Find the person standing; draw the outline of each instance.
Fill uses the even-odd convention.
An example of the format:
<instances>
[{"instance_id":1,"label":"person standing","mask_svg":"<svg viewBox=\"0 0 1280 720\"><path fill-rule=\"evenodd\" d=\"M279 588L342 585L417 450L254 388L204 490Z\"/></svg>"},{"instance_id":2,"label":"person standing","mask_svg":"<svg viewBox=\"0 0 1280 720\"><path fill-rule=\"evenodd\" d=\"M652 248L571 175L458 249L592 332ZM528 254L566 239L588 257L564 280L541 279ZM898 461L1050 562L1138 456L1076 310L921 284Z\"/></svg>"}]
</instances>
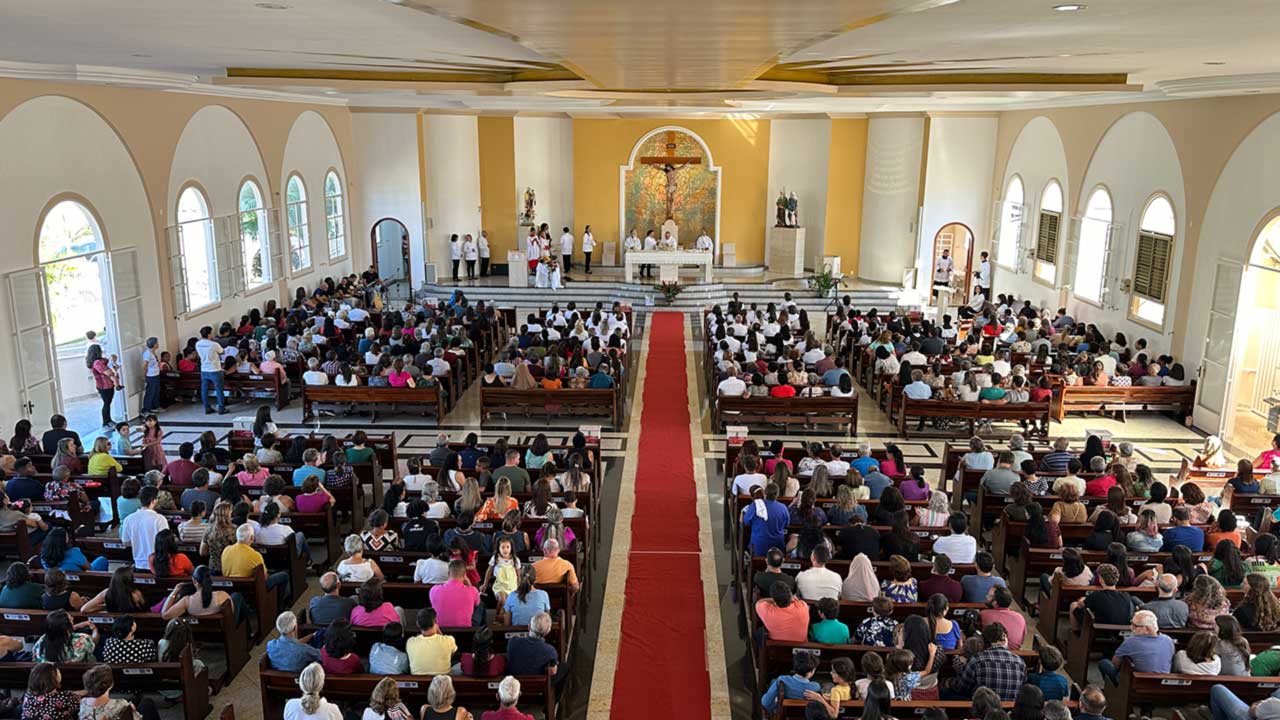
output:
<instances>
[{"instance_id":1,"label":"person standing","mask_svg":"<svg viewBox=\"0 0 1280 720\"><path fill-rule=\"evenodd\" d=\"M582 245L584 256L584 262L585 274L591 274L591 265L592 253L595 247L590 225L585 225L582 238Z\"/></svg>"},{"instance_id":2,"label":"person standing","mask_svg":"<svg viewBox=\"0 0 1280 720\"><path fill-rule=\"evenodd\" d=\"M481 230L478 242L478 251L480 262L480 276L485 277L489 275L490 253L489 241L486 230Z\"/></svg>"},{"instance_id":3,"label":"person standing","mask_svg":"<svg viewBox=\"0 0 1280 720\"><path fill-rule=\"evenodd\" d=\"M478 245L471 234L466 234L462 246L463 255L466 265L467 278L471 280L475 279L476 263L478 256Z\"/></svg>"},{"instance_id":4,"label":"person standing","mask_svg":"<svg viewBox=\"0 0 1280 720\"><path fill-rule=\"evenodd\" d=\"M154 337L149 337L142 352L142 361L144 368L145 387L141 411L142 415L160 411L159 402L161 381L160 377L160 363L156 351L158 347L158 339Z\"/></svg>"},{"instance_id":5,"label":"person standing","mask_svg":"<svg viewBox=\"0 0 1280 720\"><path fill-rule=\"evenodd\" d=\"M703 252L711 252L714 248L714 243L712 239L704 228L695 242L695 250Z\"/></svg>"},{"instance_id":6,"label":"person standing","mask_svg":"<svg viewBox=\"0 0 1280 720\"><path fill-rule=\"evenodd\" d=\"M538 235L537 230L534 226L530 226L529 234L526 239L526 257L528 265L528 269L531 274L535 272L542 252L542 248L541 241Z\"/></svg>"},{"instance_id":7,"label":"person standing","mask_svg":"<svg viewBox=\"0 0 1280 720\"><path fill-rule=\"evenodd\" d=\"M642 250L642 243L634 227L624 241L624 269L625 267L625 253ZM643 272L643 267L641 269Z\"/></svg>"},{"instance_id":8,"label":"person standing","mask_svg":"<svg viewBox=\"0 0 1280 720\"><path fill-rule=\"evenodd\" d=\"M208 389L212 388L216 396L216 405L218 414L225 414L224 385L224 375L222 363L223 346L211 338L213 331L212 326L203 326L199 333L201 338L196 344L196 351L200 359L201 379L200 397L206 414L213 414L209 402Z\"/></svg>"},{"instance_id":9,"label":"person standing","mask_svg":"<svg viewBox=\"0 0 1280 720\"><path fill-rule=\"evenodd\" d=\"M462 256L462 246L459 240L458 234L452 234L450 237L450 249L452 265L452 280L456 283L459 279L459 267Z\"/></svg>"},{"instance_id":10,"label":"person standing","mask_svg":"<svg viewBox=\"0 0 1280 720\"><path fill-rule=\"evenodd\" d=\"M950 249L944 249L941 256L936 260L933 275L933 296L936 300L938 296L938 287L950 287L954 268L954 261L950 258Z\"/></svg>"},{"instance_id":11,"label":"person standing","mask_svg":"<svg viewBox=\"0 0 1280 720\"><path fill-rule=\"evenodd\" d=\"M574 248L574 237L569 227L565 226L563 229L560 239L561 255L563 268L566 273L572 269L572 260Z\"/></svg>"},{"instance_id":12,"label":"person standing","mask_svg":"<svg viewBox=\"0 0 1280 720\"><path fill-rule=\"evenodd\" d=\"M657 250L658 243L653 230L649 230L646 235L643 242L643 250L648 252ZM650 264L645 264L641 266L642 269L641 276L652 278L653 274L653 266Z\"/></svg>"},{"instance_id":13,"label":"person standing","mask_svg":"<svg viewBox=\"0 0 1280 720\"><path fill-rule=\"evenodd\" d=\"M980 256L980 260L977 271L973 272L976 279L976 284L981 287L985 296L991 297L991 276L992 270L988 252L983 251Z\"/></svg>"},{"instance_id":14,"label":"person standing","mask_svg":"<svg viewBox=\"0 0 1280 720\"><path fill-rule=\"evenodd\" d=\"M103 402L101 412L103 427L112 427L114 424L111 418L112 404L118 383L116 372L112 369L104 357L101 345L95 344L90 346L87 359L89 363L96 390Z\"/></svg>"}]
</instances>

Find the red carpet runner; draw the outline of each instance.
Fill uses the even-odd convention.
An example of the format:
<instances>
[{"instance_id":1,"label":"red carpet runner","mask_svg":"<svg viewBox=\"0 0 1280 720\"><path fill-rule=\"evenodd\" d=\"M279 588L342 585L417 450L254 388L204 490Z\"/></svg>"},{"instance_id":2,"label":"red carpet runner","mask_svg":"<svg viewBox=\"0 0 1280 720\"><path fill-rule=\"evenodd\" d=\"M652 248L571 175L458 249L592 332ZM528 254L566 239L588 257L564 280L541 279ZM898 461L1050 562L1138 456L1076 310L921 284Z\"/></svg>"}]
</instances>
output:
<instances>
[{"instance_id":1,"label":"red carpet runner","mask_svg":"<svg viewBox=\"0 0 1280 720\"><path fill-rule=\"evenodd\" d=\"M683 314L663 311L653 315L647 357L632 527L632 543L610 717L624 719L678 718L694 720L710 716L710 689L706 667L705 613L700 570L695 482L693 474Z\"/></svg>"}]
</instances>

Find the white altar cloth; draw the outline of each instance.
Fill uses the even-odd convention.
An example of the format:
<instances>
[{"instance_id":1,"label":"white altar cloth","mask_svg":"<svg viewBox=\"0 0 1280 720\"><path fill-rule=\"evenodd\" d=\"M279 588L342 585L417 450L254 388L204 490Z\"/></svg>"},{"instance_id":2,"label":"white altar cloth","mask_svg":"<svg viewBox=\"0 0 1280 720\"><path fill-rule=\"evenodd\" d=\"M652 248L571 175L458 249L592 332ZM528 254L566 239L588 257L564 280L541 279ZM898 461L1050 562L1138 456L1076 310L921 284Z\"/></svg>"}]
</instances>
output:
<instances>
[{"instance_id":1,"label":"white altar cloth","mask_svg":"<svg viewBox=\"0 0 1280 720\"><path fill-rule=\"evenodd\" d=\"M633 272L636 267L642 264L647 264L659 266L672 266L676 268L683 265L701 265L704 269L704 278L707 283L712 282L713 253L690 250L678 250L672 251L656 250L644 251L628 251L625 256L624 276L625 282L633 282Z\"/></svg>"}]
</instances>

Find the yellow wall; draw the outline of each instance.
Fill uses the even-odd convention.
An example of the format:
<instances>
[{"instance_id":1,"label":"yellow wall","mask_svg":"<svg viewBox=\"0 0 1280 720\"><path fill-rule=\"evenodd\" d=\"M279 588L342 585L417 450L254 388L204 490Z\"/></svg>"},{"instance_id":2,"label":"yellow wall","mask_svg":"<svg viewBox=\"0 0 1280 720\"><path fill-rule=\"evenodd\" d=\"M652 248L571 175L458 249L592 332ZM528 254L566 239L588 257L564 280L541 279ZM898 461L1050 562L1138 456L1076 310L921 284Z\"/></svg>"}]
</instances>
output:
<instances>
[{"instance_id":1,"label":"yellow wall","mask_svg":"<svg viewBox=\"0 0 1280 720\"><path fill-rule=\"evenodd\" d=\"M481 216L482 228L488 232L492 261L496 264L505 264L507 251L516 249L516 184L514 158L514 123L512 117L496 117L480 116L478 120L478 134L480 177Z\"/></svg>"},{"instance_id":2,"label":"yellow wall","mask_svg":"<svg viewBox=\"0 0 1280 720\"><path fill-rule=\"evenodd\" d=\"M619 167L625 165L636 142L650 130L667 125L683 126L701 137L708 146L715 164L721 169L720 243L735 243L737 261L741 264L761 264L764 258L765 231L760 204L767 194L770 122L764 120L575 119L573 123L574 159L574 218L579 225L590 224L598 242L621 241L619 222ZM481 153L483 194L485 156ZM861 201L861 174L859 170L859 205Z\"/></svg>"},{"instance_id":3,"label":"yellow wall","mask_svg":"<svg viewBox=\"0 0 1280 720\"><path fill-rule=\"evenodd\" d=\"M858 270L868 129L868 119L832 119L825 227L826 235L824 255L840 255L842 272L847 275L856 276Z\"/></svg>"}]
</instances>

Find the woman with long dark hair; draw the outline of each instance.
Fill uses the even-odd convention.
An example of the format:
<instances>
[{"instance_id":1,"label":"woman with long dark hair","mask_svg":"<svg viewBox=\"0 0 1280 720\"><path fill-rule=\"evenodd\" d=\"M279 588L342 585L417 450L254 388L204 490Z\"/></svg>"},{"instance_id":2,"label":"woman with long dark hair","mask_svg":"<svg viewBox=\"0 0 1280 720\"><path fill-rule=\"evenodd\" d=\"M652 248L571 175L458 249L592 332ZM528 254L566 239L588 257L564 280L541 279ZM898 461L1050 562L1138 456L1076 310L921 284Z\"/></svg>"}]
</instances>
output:
<instances>
[{"instance_id":1,"label":"woman with long dark hair","mask_svg":"<svg viewBox=\"0 0 1280 720\"><path fill-rule=\"evenodd\" d=\"M894 514L889 523L891 529L889 533L881 536L881 545L882 559L887 560L896 555L901 556L912 562L919 560L919 540L915 533L910 529L908 515L905 509Z\"/></svg>"},{"instance_id":2,"label":"woman with long dark hair","mask_svg":"<svg viewBox=\"0 0 1280 720\"><path fill-rule=\"evenodd\" d=\"M92 662L98 635L97 627L87 620L78 625L74 624L69 614L65 611L58 610L47 615L45 634L38 640L33 648L32 653L36 662L62 663L67 662ZM76 628L88 628L91 634L76 632Z\"/></svg>"},{"instance_id":3,"label":"woman with long dark hair","mask_svg":"<svg viewBox=\"0 0 1280 720\"><path fill-rule=\"evenodd\" d=\"M1028 683L1022 685L1017 694L1014 705L1010 714L1010 720L1042 720L1044 716L1044 707L1045 701L1043 692L1039 686Z\"/></svg>"},{"instance_id":4,"label":"woman with long dark hair","mask_svg":"<svg viewBox=\"0 0 1280 720\"><path fill-rule=\"evenodd\" d=\"M174 532L168 528L157 533L153 553L150 558L151 571L158 577L186 577L191 575L195 567L187 556L179 551L177 538Z\"/></svg>"},{"instance_id":5,"label":"woman with long dark hair","mask_svg":"<svg viewBox=\"0 0 1280 720\"><path fill-rule=\"evenodd\" d=\"M51 569L55 568L70 572L84 571L89 569L90 564L81 550L70 545L69 535L66 529L62 527L52 527L42 543L40 553L41 566L46 569Z\"/></svg>"},{"instance_id":6,"label":"woman with long dark hair","mask_svg":"<svg viewBox=\"0 0 1280 720\"><path fill-rule=\"evenodd\" d=\"M1103 509L1095 518L1093 531L1085 538L1084 545L1085 550L1099 551L1108 549L1109 544L1123 540L1122 528L1115 514L1109 510Z\"/></svg>"},{"instance_id":7,"label":"woman with long dark hair","mask_svg":"<svg viewBox=\"0 0 1280 720\"><path fill-rule=\"evenodd\" d=\"M904 621L901 636L898 647L911 651L915 658L911 670L925 674L931 674L939 664L938 660L939 656L938 647L928 621L920 615L911 615Z\"/></svg>"},{"instance_id":8,"label":"woman with long dark hair","mask_svg":"<svg viewBox=\"0 0 1280 720\"><path fill-rule=\"evenodd\" d=\"M134 567L127 565L115 569L107 587L87 602L82 608L82 612L96 612L104 610L115 613L125 613L142 612L148 609L143 594L134 581Z\"/></svg>"}]
</instances>

